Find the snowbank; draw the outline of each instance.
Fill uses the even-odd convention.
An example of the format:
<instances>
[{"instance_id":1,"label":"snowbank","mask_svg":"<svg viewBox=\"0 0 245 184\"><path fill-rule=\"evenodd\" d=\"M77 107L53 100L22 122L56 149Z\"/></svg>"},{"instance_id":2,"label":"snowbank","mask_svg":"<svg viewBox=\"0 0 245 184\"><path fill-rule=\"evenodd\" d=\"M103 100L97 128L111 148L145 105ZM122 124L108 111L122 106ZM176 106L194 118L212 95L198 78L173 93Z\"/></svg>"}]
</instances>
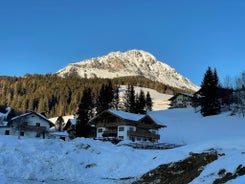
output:
<instances>
[{"instance_id":1,"label":"snowbank","mask_svg":"<svg viewBox=\"0 0 245 184\"><path fill-rule=\"evenodd\" d=\"M215 116L203 117L198 113L194 113L194 109L171 109L151 112L151 115L168 127L160 130L161 138L161 142L183 144L184 146L173 149L165 150L139 150L120 145L114 145L108 142L103 142L90 139L78 138L69 142L65 142L61 140L35 139L31 139L25 138L19 139L13 136L0 136L0 146L1 150L0 155L0 171L1 183L29 183L33 184L40 183L83 183L89 184L96 183L105 184L129 183L146 172L162 164L180 160L186 158L190 152L201 152L213 148L217 150L222 156L216 161L208 165L198 178L191 183L212 183L218 176L218 170L225 168L227 172L234 172L238 165L245 163L245 126L244 119L236 116L231 116L227 113ZM235 180L229 182L231 183L242 183L245 177L240 177Z\"/></svg>"}]
</instances>

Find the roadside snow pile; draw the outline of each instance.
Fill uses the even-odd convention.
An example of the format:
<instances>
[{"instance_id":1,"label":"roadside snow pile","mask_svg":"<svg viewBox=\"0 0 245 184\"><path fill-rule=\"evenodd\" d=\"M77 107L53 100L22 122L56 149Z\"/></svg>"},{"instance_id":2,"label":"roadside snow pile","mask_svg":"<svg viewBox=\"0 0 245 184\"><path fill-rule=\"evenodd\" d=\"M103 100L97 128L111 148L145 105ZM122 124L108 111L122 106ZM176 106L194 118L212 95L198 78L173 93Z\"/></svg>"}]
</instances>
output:
<instances>
[{"instance_id":1,"label":"roadside snow pile","mask_svg":"<svg viewBox=\"0 0 245 184\"><path fill-rule=\"evenodd\" d=\"M242 169L245 164L245 123L244 118L240 118L236 116L231 116L227 113L215 116L203 117L192 109L174 109L170 110L155 111L150 114L167 127L160 131L161 137L161 142L168 143L184 144L184 146L173 149L163 150L142 150L120 145L114 145L108 142L103 142L90 139L78 138L74 140L67 142L60 140L18 138L13 136L0 136L0 172L1 184L9 183L24 184L38 184L42 183L57 184L63 184L67 183L74 184L81 183L92 184L97 183L104 184L125 184L131 183L139 178L144 174L160 165L185 159L191 154L189 152L198 153L212 149L216 150L220 156L217 160L207 165L198 178L195 179L190 183L195 184L203 183L208 184L221 177L218 173L222 170L226 170L224 174L230 173L234 174L239 165ZM233 183L245 183L245 177L242 176L228 182Z\"/></svg>"}]
</instances>

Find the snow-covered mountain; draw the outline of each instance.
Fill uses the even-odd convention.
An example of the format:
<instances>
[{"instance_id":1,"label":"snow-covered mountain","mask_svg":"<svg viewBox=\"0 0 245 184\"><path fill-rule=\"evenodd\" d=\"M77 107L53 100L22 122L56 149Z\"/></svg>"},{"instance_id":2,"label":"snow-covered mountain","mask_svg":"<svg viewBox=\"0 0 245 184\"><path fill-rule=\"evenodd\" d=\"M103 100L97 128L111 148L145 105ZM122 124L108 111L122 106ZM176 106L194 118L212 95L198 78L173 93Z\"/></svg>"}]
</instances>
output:
<instances>
[{"instance_id":1,"label":"snow-covered mountain","mask_svg":"<svg viewBox=\"0 0 245 184\"><path fill-rule=\"evenodd\" d=\"M153 55L148 52L140 50L130 50L126 52L112 52L107 55L100 57L93 58L70 64L65 67L56 73L62 77L71 75L76 74L83 78L92 78L96 77L101 78L112 78L128 76L143 76L154 81L158 81L162 83L170 86L179 88L184 89L198 90L198 86L194 84L188 79L176 72L176 70L168 65L156 59Z\"/></svg>"}]
</instances>

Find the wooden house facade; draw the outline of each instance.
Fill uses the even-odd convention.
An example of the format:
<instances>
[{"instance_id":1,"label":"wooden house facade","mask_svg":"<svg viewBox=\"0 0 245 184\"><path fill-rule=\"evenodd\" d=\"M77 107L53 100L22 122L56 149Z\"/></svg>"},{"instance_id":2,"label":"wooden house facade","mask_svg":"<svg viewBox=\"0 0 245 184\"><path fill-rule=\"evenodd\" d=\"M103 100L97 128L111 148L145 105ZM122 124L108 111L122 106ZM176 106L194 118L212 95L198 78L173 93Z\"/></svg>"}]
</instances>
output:
<instances>
[{"instance_id":1,"label":"wooden house facade","mask_svg":"<svg viewBox=\"0 0 245 184\"><path fill-rule=\"evenodd\" d=\"M189 108L194 106L193 102L194 96L194 95L186 93L179 93L175 95L169 99L171 108Z\"/></svg>"},{"instance_id":2,"label":"wooden house facade","mask_svg":"<svg viewBox=\"0 0 245 184\"><path fill-rule=\"evenodd\" d=\"M101 113L89 121L90 125L94 125L96 128L96 138L99 139L116 139L120 140L141 141L146 141L157 142L160 138L160 134L159 136L158 131L161 127L162 128L167 126L157 124L149 115L142 115L125 112L121 111L112 110L108 110Z\"/></svg>"}]
</instances>

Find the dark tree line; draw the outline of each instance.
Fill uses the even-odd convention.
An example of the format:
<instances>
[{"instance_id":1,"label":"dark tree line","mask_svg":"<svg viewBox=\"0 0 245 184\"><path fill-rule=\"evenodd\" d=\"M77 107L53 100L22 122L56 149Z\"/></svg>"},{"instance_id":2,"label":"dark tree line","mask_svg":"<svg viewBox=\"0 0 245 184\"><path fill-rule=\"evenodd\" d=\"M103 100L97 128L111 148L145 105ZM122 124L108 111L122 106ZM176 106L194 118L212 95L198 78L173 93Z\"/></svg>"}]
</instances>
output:
<instances>
[{"instance_id":1,"label":"dark tree line","mask_svg":"<svg viewBox=\"0 0 245 184\"><path fill-rule=\"evenodd\" d=\"M32 74L27 74L23 77L16 77L0 76L0 105L9 106L16 111L23 112L27 110L32 110L38 112L44 112L47 117L63 116L66 115L74 114L83 96L84 89L90 88L93 101L98 98L98 107L100 102L103 107L103 99L99 99L100 94L99 92L103 87L107 88L108 83L108 79L82 79L75 76L63 78L53 74L40 75L38 74L30 75ZM123 77L121 78L117 78L110 80L113 88L117 85L122 85L131 84L135 86L146 87L154 89L160 92L170 94L174 94L180 91L180 89L175 88L164 85L161 83L152 81L148 79L141 77ZM119 107L118 98L113 98L114 103L110 104L116 109L120 108ZM107 93L102 90L101 93Z\"/></svg>"},{"instance_id":2,"label":"dark tree line","mask_svg":"<svg viewBox=\"0 0 245 184\"><path fill-rule=\"evenodd\" d=\"M201 102L201 112L203 116L214 115L219 114L220 112L221 104L219 100L219 88L220 88L219 84L219 80L216 69L212 70L209 66L204 76L201 86L201 92L200 94L202 95Z\"/></svg>"},{"instance_id":3,"label":"dark tree line","mask_svg":"<svg viewBox=\"0 0 245 184\"><path fill-rule=\"evenodd\" d=\"M123 105L122 109L123 109L127 112L135 113L140 114L145 114L147 111L151 111L152 109L152 105L153 105L151 97L149 92L148 91L146 96L142 89L139 93L135 94L134 86L132 85L127 85L127 88L125 92L123 101Z\"/></svg>"},{"instance_id":4,"label":"dark tree line","mask_svg":"<svg viewBox=\"0 0 245 184\"><path fill-rule=\"evenodd\" d=\"M218 75L216 69L212 70L209 66L204 76L202 83L201 88L198 93L201 95L201 112L203 116L215 115L220 113L222 111L235 111L234 107L237 108L237 107L241 107L239 104L244 101L244 96L239 96L241 89L241 88L234 89L231 87L227 85L223 86L220 84Z\"/></svg>"}]
</instances>

